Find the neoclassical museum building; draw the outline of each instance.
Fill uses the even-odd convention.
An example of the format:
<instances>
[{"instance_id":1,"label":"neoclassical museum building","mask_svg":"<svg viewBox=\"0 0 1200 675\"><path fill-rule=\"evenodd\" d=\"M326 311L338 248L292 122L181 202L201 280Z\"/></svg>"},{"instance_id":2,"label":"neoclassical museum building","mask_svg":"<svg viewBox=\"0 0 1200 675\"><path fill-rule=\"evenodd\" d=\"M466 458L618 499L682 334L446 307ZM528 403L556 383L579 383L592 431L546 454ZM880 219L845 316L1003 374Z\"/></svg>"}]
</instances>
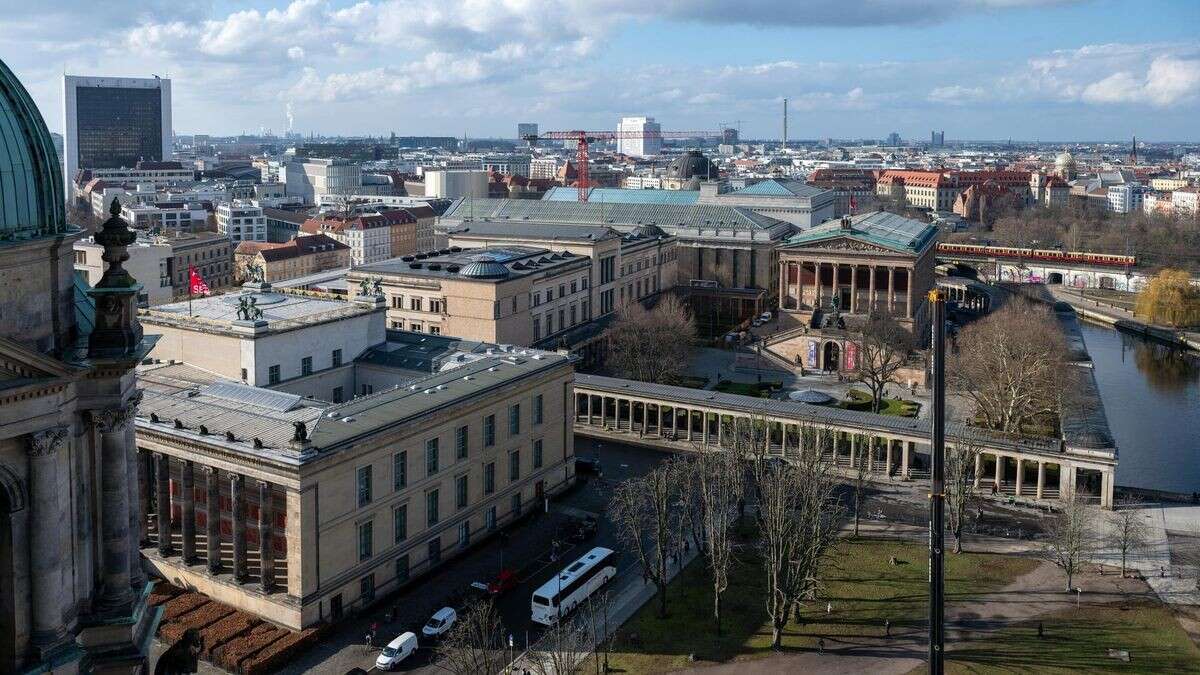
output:
<instances>
[{"instance_id":1,"label":"neoclassical museum building","mask_svg":"<svg viewBox=\"0 0 1200 675\"><path fill-rule=\"evenodd\" d=\"M883 211L845 216L794 235L778 247L780 326L786 330L770 344L771 350L808 369L831 371L856 371L858 352L854 329L872 313L889 315L906 328L923 344L930 323L926 295L934 285L936 228L929 224Z\"/></svg>"},{"instance_id":2,"label":"neoclassical museum building","mask_svg":"<svg viewBox=\"0 0 1200 675\"><path fill-rule=\"evenodd\" d=\"M135 235L119 217L111 217L95 235L107 266L102 279L92 289L75 285L72 244L85 234L66 222L62 174L50 134L32 99L5 64L0 61L0 673L49 672L135 673L145 670L146 651L162 610L148 608L149 583L139 564L138 542L141 532L132 417L138 402L134 367L149 348L136 319L136 295L141 286L121 267Z\"/></svg>"}]
</instances>

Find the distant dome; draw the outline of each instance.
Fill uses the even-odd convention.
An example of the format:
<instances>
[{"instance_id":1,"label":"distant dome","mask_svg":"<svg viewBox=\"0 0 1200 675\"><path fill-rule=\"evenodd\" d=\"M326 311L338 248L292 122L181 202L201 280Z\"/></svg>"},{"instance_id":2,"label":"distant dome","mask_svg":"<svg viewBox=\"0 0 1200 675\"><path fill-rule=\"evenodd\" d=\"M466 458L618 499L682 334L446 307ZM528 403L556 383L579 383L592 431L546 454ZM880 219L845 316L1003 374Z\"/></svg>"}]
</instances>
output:
<instances>
[{"instance_id":1,"label":"distant dome","mask_svg":"<svg viewBox=\"0 0 1200 675\"><path fill-rule=\"evenodd\" d=\"M0 135L0 240L23 239L64 232L67 227L62 173L57 154L44 120L30 96L6 64L0 61L0 129L5 130Z\"/></svg>"},{"instance_id":2,"label":"distant dome","mask_svg":"<svg viewBox=\"0 0 1200 675\"><path fill-rule=\"evenodd\" d=\"M666 175L671 178L688 179L695 177L702 179L719 179L719 168L699 151L689 150L683 155L672 161Z\"/></svg>"},{"instance_id":3,"label":"distant dome","mask_svg":"<svg viewBox=\"0 0 1200 675\"><path fill-rule=\"evenodd\" d=\"M1055 164L1056 169L1060 170L1074 170L1076 166L1075 160L1072 154L1069 152L1064 151L1056 157Z\"/></svg>"},{"instance_id":4,"label":"distant dome","mask_svg":"<svg viewBox=\"0 0 1200 675\"><path fill-rule=\"evenodd\" d=\"M462 267L458 273L460 276L479 279L499 279L506 278L509 274L509 270L502 264L498 262L491 256L484 255Z\"/></svg>"},{"instance_id":5,"label":"distant dome","mask_svg":"<svg viewBox=\"0 0 1200 675\"><path fill-rule=\"evenodd\" d=\"M650 238L665 236L665 232L660 228L652 224L642 224L634 228L629 234L635 237Z\"/></svg>"}]
</instances>

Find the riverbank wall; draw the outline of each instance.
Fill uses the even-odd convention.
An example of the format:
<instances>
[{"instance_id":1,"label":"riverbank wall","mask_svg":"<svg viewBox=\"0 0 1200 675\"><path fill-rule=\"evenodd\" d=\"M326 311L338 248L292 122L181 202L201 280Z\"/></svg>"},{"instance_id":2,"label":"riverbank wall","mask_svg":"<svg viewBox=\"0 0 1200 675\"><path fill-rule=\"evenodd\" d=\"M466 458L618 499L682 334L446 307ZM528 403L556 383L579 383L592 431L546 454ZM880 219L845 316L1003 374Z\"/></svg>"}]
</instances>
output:
<instances>
[{"instance_id":1,"label":"riverbank wall","mask_svg":"<svg viewBox=\"0 0 1200 675\"><path fill-rule=\"evenodd\" d=\"M1133 317L1131 313L1115 307L1101 307L1097 305L1089 305L1085 300L1052 287L1046 287L1050 295L1055 301L1067 303L1081 316L1087 319L1109 325L1117 329L1151 338L1184 348L1200 351L1200 334L1147 324Z\"/></svg>"}]
</instances>

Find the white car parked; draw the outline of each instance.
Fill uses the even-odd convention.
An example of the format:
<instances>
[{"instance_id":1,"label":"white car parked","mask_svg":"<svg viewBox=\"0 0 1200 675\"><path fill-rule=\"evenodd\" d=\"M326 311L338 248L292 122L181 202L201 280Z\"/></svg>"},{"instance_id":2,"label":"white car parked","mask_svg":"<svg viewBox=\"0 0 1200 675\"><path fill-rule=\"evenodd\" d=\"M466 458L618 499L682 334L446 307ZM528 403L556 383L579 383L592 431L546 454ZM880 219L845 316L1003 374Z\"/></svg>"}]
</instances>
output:
<instances>
[{"instance_id":1,"label":"white car parked","mask_svg":"<svg viewBox=\"0 0 1200 675\"><path fill-rule=\"evenodd\" d=\"M425 637L434 638L441 636L451 628L457 619L456 611L450 607L443 607L434 614L422 629L422 633Z\"/></svg>"},{"instance_id":2,"label":"white car parked","mask_svg":"<svg viewBox=\"0 0 1200 675\"><path fill-rule=\"evenodd\" d=\"M411 632L405 632L396 638L383 649L377 659L376 666L379 670L386 671L393 669L418 649L418 643L417 636Z\"/></svg>"}]
</instances>

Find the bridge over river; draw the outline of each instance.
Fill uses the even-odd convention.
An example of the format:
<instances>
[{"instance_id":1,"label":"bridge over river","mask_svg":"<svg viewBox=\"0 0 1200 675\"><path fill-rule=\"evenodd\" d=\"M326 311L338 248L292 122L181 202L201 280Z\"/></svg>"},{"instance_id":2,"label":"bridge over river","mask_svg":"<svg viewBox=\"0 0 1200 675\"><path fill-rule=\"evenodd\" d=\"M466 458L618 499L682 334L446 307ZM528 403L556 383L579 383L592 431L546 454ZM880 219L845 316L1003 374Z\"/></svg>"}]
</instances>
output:
<instances>
[{"instance_id":1,"label":"bridge over river","mask_svg":"<svg viewBox=\"0 0 1200 675\"><path fill-rule=\"evenodd\" d=\"M824 428L834 433L834 447L827 449L841 470L848 472L864 456L870 472L878 480L910 481L929 477L930 421L885 415L592 375L577 374L574 386L575 434L631 442L672 451L700 451L720 449L741 425L766 423L769 432L763 440L768 454L786 459L796 454L803 441L803 428ZM975 466L975 484L1027 502L1054 502L1073 487L1079 495L1106 508L1112 507L1117 450L1090 442L1086 434L1075 437L1070 432L1062 439L1009 435L960 424L947 424L947 445L971 443L982 449Z\"/></svg>"}]
</instances>

